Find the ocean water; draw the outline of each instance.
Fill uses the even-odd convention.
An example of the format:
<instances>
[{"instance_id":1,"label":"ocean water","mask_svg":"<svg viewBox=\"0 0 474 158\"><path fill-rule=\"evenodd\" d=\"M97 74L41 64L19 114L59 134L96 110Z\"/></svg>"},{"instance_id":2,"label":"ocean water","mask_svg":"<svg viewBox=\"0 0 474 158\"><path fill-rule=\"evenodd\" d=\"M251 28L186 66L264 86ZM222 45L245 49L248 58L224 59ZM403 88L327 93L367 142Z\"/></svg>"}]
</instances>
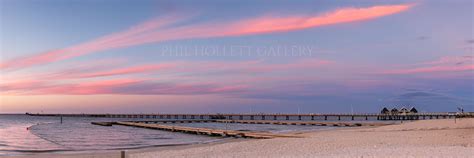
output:
<instances>
[{"instance_id":1,"label":"ocean water","mask_svg":"<svg viewBox=\"0 0 474 158\"><path fill-rule=\"evenodd\" d=\"M132 120L129 118L96 118L74 117L63 117L63 122L62 124L59 117L45 117L22 115L10 115L2 114L0 117L0 156L5 155L24 155L47 152L97 152L101 151L131 149L150 147L191 144L221 141L232 138L211 137L203 135L196 135L164 131L131 127L114 125L115 126L100 126L89 124L94 121L123 121ZM276 133L280 133L293 131L330 129L335 127L307 126L281 125L239 124L210 123L180 123L179 126L201 127L223 129L249 131L266 131Z\"/></svg>"},{"instance_id":2,"label":"ocean water","mask_svg":"<svg viewBox=\"0 0 474 158\"><path fill-rule=\"evenodd\" d=\"M123 126L112 126L106 127L89 124L93 121L111 121L119 119L93 118L63 117L63 124L60 123L60 118L56 117L44 117L21 115L0 115L0 155L17 155L32 154L44 152L71 152L94 151L116 150L140 148L158 146L163 146L189 144L209 142L222 140L222 138L186 134L171 132L138 128Z\"/></svg>"}]
</instances>

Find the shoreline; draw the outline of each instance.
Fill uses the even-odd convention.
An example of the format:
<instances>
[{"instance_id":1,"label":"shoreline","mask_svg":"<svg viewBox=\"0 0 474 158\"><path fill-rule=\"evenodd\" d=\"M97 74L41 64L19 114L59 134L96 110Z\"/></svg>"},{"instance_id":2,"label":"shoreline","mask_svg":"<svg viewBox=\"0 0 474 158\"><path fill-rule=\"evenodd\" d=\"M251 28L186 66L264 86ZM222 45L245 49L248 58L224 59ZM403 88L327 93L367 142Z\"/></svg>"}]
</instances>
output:
<instances>
[{"instance_id":1,"label":"shoreline","mask_svg":"<svg viewBox=\"0 0 474 158\"><path fill-rule=\"evenodd\" d=\"M115 158L120 156L120 151L126 151L127 155L132 154L155 151L170 150L176 150L185 149L204 146L209 146L227 143L233 142L237 142L257 140L261 140L263 139L242 138L224 137L217 140L206 142L186 144L178 144L164 145L150 146L134 148L121 149L99 150L82 150L76 151L72 150L52 152L45 151L33 152L28 152L28 154L8 155L0 155L0 157L13 158L64 158L62 157L71 158L83 158L94 157ZM284 132L282 133L288 134L292 134L299 135L307 133L311 133L325 131L345 130L349 129L368 128L375 128L371 126L357 126L355 127L340 127L330 128L316 129L296 131ZM37 124L31 125L33 126Z\"/></svg>"},{"instance_id":2,"label":"shoreline","mask_svg":"<svg viewBox=\"0 0 474 158\"><path fill-rule=\"evenodd\" d=\"M138 153L155 151L170 150L177 150L210 145L222 144L232 142L245 141L250 139L226 138L224 138L221 140L201 143L183 144L178 144L158 146L153 146L134 148L119 150L114 149L108 150L101 150L93 151L89 150L83 151L77 151L55 152L31 152L31 154L17 155L5 155L0 157L11 158L86 158L93 157L98 158L96 157L105 158L115 158L120 157L120 152L125 150L127 154L134 154Z\"/></svg>"},{"instance_id":3,"label":"shoreline","mask_svg":"<svg viewBox=\"0 0 474 158\"><path fill-rule=\"evenodd\" d=\"M127 150L126 154L128 158L137 157L216 157L333 157L442 157L451 156L458 157L468 157L474 154L474 119L470 118L457 119L455 124L453 119L427 120L412 121L391 125L376 127L361 127L341 128L311 131L295 131L291 133L305 136L305 138L285 138L263 139L241 139L231 138L227 140L206 143L161 147L155 147ZM61 157L72 158L79 158L102 157L107 158L120 157L120 150L95 153L45 153L29 155L15 156L8 156L6 157L25 158L33 157L38 158L57 158Z\"/></svg>"}]
</instances>

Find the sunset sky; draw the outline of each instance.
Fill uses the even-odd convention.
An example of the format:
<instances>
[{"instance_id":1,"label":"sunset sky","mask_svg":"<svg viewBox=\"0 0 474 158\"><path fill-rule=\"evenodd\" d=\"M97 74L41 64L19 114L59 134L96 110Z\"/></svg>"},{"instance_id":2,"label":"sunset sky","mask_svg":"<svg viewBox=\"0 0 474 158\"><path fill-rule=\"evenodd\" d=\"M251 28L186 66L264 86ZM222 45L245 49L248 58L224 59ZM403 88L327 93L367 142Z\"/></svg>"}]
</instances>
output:
<instances>
[{"instance_id":1,"label":"sunset sky","mask_svg":"<svg viewBox=\"0 0 474 158\"><path fill-rule=\"evenodd\" d=\"M352 112L377 112L384 106L390 107L415 106L421 111L431 112L442 111L456 111L457 106L469 111L474 111L473 0L367 1L271 1L261 0L211 1L97 0L0 0L0 113L42 112L47 113L163 113L260 112L281 112L296 113L299 108L304 113Z\"/></svg>"}]
</instances>

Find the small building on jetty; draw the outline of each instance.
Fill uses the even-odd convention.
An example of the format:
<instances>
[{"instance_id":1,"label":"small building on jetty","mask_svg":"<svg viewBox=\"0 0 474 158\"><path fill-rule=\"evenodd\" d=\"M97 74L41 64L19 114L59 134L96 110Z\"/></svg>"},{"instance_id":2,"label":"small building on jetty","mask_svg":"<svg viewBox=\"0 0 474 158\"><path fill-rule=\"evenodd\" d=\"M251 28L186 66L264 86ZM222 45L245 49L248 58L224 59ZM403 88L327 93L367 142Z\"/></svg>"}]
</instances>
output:
<instances>
[{"instance_id":1,"label":"small building on jetty","mask_svg":"<svg viewBox=\"0 0 474 158\"><path fill-rule=\"evenodd\" d=\"M380 113L383 114L395 115L402 114L413 114L418 113L418 110L414 107L410 107L412 108L408 109L404 107L400 108L401 109L393 108L390 110L389 111L387 107L384 107L381 111Z\"/></svg>"},{"instance_id":2,"label":"small building on jetty","mask_svg":"<svg viewBox=\"0 0 474 158\"><path fill-rule=\"evenodd\" d=\"M398 114L399 112L397 108L393 108L390 112L389 114Z\"/></svg>"}]
</instances>

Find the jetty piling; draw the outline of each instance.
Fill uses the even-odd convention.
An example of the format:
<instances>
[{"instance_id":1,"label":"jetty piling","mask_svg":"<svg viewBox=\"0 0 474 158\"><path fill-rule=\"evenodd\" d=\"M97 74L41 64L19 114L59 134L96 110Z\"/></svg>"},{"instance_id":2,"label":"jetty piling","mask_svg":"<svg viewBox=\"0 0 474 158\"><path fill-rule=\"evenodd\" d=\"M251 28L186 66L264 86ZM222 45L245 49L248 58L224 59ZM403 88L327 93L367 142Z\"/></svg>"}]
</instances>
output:
<instances>
[{"instance_id":1,"label":"jetty piling","mask_svg":"<svg viewBox=\"0 0 474 158\"><path fill-rule=\"evenodd\" d=\"M126 158L126 154L124 150L123 150L120 152L121 158Z\"/></svg>"}]
</instances>

